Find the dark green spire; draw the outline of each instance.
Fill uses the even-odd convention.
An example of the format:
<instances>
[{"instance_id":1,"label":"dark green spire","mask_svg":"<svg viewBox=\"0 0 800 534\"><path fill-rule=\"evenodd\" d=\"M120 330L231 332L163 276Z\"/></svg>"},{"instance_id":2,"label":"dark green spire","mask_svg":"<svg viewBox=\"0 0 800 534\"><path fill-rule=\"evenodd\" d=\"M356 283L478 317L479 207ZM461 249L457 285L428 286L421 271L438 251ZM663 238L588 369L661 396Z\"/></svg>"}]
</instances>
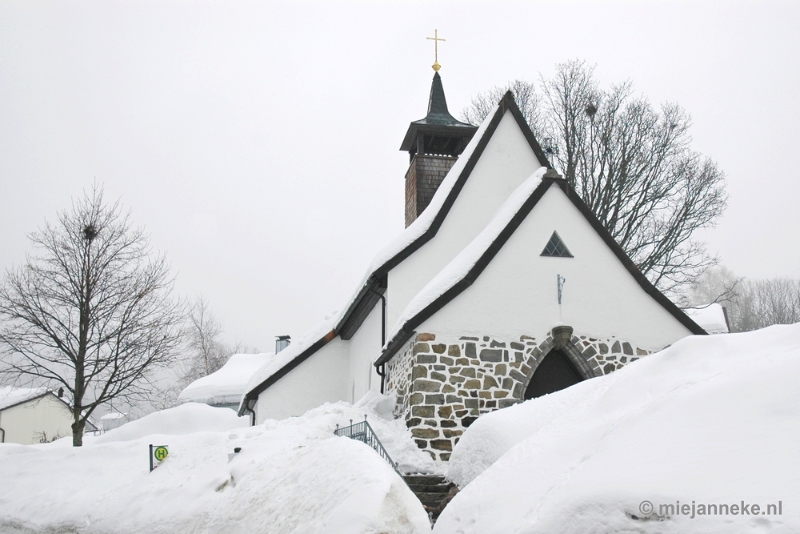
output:
<instances>
[{"instance_id":1,"label":"dark green spire","mask_svg":"<svg viewBox=\"0 0 800 534\"><path fill-rule=\"evenodd\" d=\"M475 126L458 121L449 113L441 77L437 71L433 78L431 87L427 114L424 118L411 123L401 146L401 150L408 150L412 155L418 152L451 155L455 156L461 153L466 144L477 129ZM424 147L424 152L418 149Z\"/></svg>"}]
</instances>

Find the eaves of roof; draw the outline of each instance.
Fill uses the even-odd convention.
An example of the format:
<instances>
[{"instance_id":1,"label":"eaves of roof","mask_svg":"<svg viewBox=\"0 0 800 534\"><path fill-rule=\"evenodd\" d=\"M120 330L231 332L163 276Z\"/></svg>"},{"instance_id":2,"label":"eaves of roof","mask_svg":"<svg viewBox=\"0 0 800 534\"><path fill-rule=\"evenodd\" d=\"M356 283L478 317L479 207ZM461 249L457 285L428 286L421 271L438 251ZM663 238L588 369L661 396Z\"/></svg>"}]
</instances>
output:
<instances>
[{"instance_id":1,"label":"eaves of roof","mask_svg":"<svg viewBox=\"0 0 800 534\"><path fill-rule=\"evenodd\" d=\"M26 403L32 401L40 399L48 395L51 395L62 403L69 408L69 406L64 400L60 398L50 390L45 391L45 392L26 398L15 403L4 407L0 408L0 411L4 411L9 409Z\"/></svg>"}]
</instances>

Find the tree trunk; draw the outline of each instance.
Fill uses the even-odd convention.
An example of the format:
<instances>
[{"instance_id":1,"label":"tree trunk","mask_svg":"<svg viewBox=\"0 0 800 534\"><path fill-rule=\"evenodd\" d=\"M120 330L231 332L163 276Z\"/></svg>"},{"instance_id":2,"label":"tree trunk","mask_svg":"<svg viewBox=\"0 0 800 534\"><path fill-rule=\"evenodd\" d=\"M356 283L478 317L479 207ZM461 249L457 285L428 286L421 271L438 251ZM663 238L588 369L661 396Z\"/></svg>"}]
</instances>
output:
<instances>
[{"instance_id":1,"label":"tree trunk","mask_svg":"<svg viewBox=\"0 0 800 534\"><path fill-rule=\"evenodd\" d=\"M75 421L71 426L73 435L73 446L78 447L82 446L82 440L84 432L85 426L85 420L82 420L79 414Z\"/></svg>"}]
</instances>

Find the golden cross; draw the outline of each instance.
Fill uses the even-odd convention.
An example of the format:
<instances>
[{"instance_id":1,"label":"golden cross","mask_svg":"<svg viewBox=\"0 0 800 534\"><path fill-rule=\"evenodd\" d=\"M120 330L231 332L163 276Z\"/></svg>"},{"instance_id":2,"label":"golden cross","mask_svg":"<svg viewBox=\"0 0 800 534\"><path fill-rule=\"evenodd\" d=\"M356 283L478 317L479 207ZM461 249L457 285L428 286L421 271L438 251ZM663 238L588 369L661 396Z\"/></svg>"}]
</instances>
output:
<instances>
[{"instance_id":1,"label":"golden cross","mask_svg":"<svg viewBox=\"0 0 800 534\"><path fill-rule=\"evenodd\" d=\"M446 39L438 38L438 31L439 30L435 29L435 35L432 39L431 37L426 37L427 40L434 40L435 46L435 61L432 66L433 70L437 72L441 67L438 61L438 41L446 41Z\"/></svg>"}]
</instances>

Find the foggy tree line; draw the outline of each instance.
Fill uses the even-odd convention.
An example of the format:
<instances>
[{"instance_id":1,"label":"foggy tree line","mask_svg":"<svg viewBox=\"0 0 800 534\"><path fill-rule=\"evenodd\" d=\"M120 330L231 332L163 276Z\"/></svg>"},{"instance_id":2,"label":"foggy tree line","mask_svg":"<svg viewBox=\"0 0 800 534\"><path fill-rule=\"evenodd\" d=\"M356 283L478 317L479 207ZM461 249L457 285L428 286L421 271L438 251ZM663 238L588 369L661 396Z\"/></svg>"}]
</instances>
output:
<instances>
[{"instance_id":1,"label":"foggy tree line","mask_svg":"<svg viewBox=\"0 0 800 534\"><path fill-rule=\"evenodd\" d=\"M766 279L750 279L737 277L733 272L723 266L717 266L710 269L694 283L684 299L684 307L702 307L715 302L723 305L726 309L731 332L742 332L755 330L777 324L791 324L800 322L800 279L781 277Z\"/></svg>"}]
</instances>

